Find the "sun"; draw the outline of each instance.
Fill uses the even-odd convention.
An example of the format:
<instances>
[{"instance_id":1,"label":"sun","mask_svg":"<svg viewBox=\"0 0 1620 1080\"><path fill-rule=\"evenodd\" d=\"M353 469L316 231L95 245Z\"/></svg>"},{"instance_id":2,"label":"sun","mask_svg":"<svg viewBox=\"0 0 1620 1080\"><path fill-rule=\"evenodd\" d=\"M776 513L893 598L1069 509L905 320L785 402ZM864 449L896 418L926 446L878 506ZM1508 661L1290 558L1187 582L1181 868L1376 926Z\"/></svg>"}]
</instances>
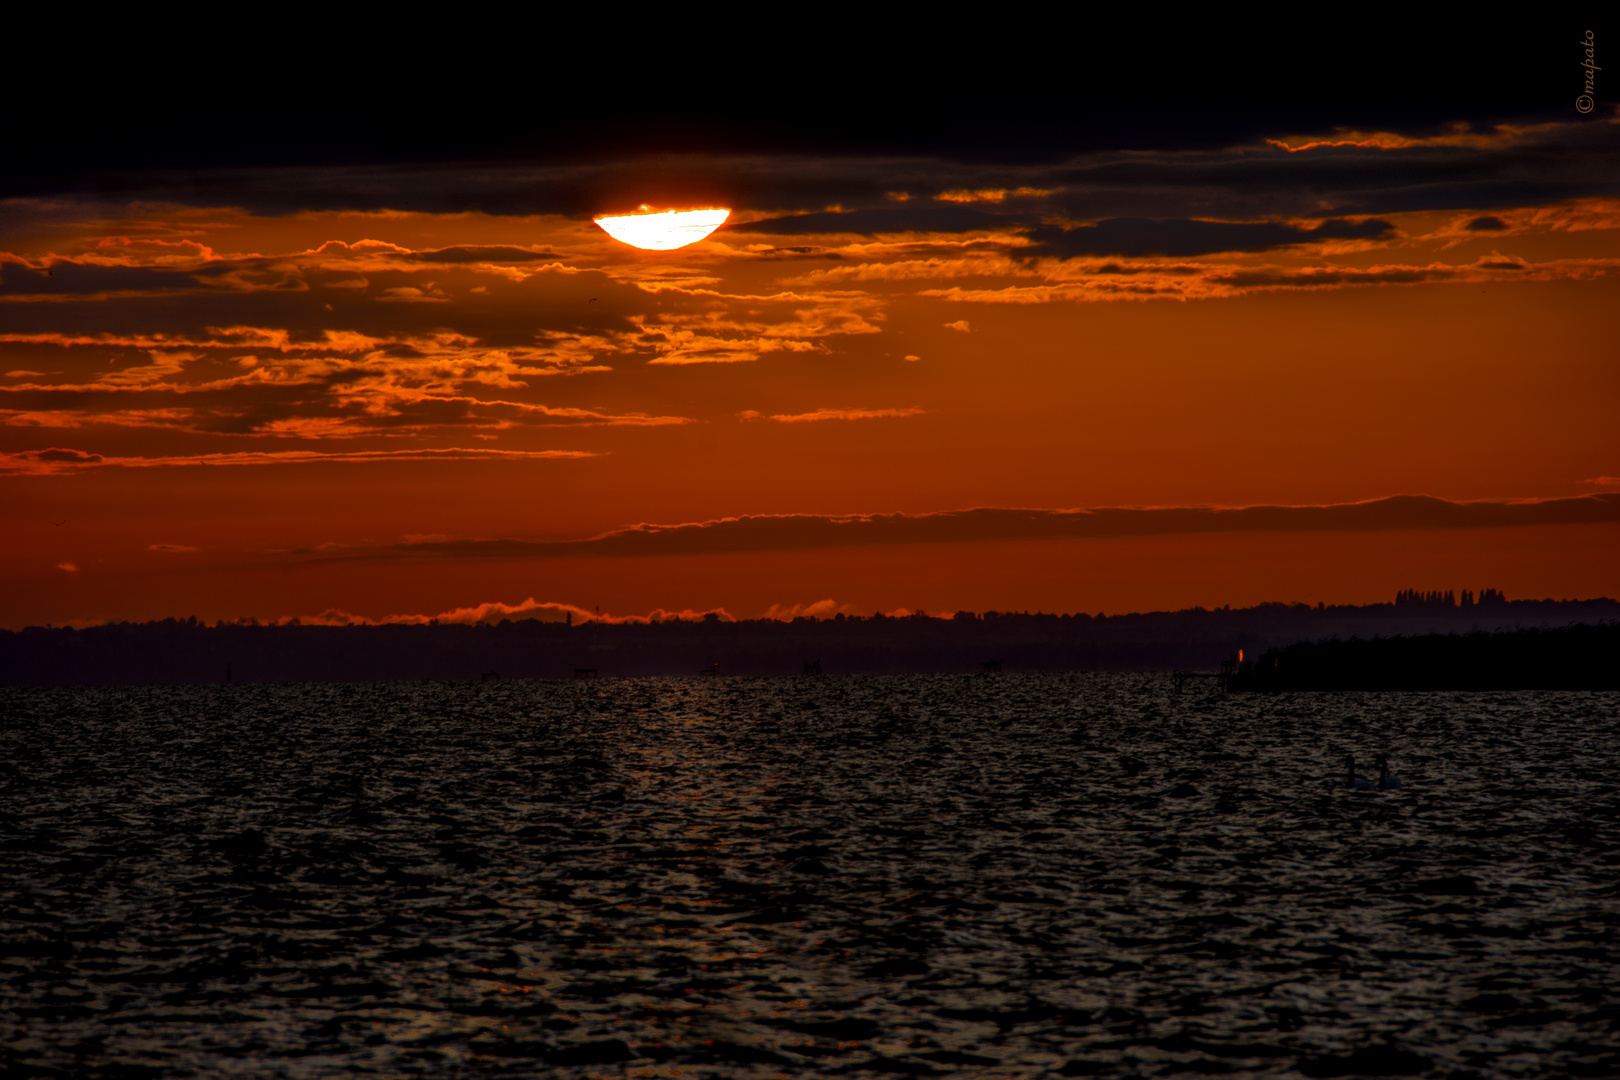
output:
<instances>
[{"instance_id":1,"label":"sun","mask_svg":"<svg viewBox=\"0 0 1620 1080\"><path fill-rule=\"evenodd\" d=\"M638 248L653 250L672 250L689 245L705 238L729 217L730 209L712 208L683 211L652 212L643 205L641 213L596 217L594 222L615 239Z\"/></svg>"}]
</instances>

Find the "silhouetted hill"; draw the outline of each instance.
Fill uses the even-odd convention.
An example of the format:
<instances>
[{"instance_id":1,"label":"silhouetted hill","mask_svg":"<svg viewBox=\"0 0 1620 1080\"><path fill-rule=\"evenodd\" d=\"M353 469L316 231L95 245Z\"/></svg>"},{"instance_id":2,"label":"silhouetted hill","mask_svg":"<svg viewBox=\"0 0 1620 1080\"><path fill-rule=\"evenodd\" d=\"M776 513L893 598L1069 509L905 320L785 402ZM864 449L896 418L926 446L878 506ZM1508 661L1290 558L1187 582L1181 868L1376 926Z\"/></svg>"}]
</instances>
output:
<instances>
[{"instance_id":1,"label":"silhouetted hill","mask_svg":"<svg viewBox=\"0 0 1620 1080\"><path fill-rule=\"evenodd\" d=\"M1445 594L1404 593L1398 603L1331 607L1271 603L1245 609L1190 610L1113 616L963 613L952 619L876 616L817 620L567 625L529 620L486 625L343 626L204 624L189 620L110 624L84 629L37 627L0 634L0 686L135 685L224 682L228 668L239 682L300 682L478 678L491 670L505 677L567 678L577 669L596 669L602 676L691 675L718 662L720 675L794 675L816 660L825 674L978 671L983 661L1000 660L1003 670L1210 670L1242 648L1249 657L1304 641L1486 631L1620 620L1620 604L1613 600L1509 602L1490 592L1491 602L1460 603Z\"/></svg>"}]
</instances>

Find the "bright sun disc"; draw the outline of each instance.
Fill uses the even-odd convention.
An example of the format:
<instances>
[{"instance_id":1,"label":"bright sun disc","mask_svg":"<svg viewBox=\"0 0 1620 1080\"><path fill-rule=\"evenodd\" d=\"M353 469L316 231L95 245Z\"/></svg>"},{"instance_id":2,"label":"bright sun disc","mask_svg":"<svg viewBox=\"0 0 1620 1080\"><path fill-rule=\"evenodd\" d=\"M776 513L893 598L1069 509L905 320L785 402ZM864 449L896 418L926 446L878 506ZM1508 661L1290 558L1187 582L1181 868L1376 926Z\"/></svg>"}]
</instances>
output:
<instances>
[{"instance_id":1,"label":"bright sun disc","mask_svg":"<svg viewBox=\"0 0 1620 1080\"><path fill-rule=\"evenodd\" d=\"M673 211L597 217L594 222L615 239L639 248L654 250L670 250L683 247L705 238L723 223L729 215L729 209L710 208L686 211Z\"/></svg>"}]
</instances>

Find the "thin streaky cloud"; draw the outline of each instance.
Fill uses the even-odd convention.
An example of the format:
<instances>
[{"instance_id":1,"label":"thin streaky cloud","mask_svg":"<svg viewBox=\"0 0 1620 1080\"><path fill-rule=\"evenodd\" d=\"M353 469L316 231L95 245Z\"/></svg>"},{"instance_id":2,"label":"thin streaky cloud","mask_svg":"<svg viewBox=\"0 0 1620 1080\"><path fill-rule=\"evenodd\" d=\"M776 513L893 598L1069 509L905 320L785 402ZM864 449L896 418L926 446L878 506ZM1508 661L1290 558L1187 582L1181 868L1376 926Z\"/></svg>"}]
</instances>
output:
<instances>
[{"instance_id":1,"label":"thin streaky cloud","mask_svg":"<svg viewBox=\"0 0 1620 1080\"><path fill-rule=\"evenodd\" d=\"M50 448L45 450L0 454L0 474L25 475L55 475L95 468L163 468L197 466L253 466L339 462L362 463L412 461L501 461L590 458L600 456L596 452L551 450L538 451L467 448L377 450L336 452L313 450L249 451L142 457L109 456L62 448Z\"/></svg>"},{"instance_id":2,"label":"thin streaky cloud","mask_svg":"<svg viewBox=\"0 0 1620 1080\"><path fill-rule=\"evenodd\" d=\"M874 409L857 408L843 409L825 408L799 414L773 414L769 419L783 423L802 423L841 420L855 420L904 417L925 414L925 410L919 407Z\"/></svg>"},{"instance_id":3,"label":"thin streaky cloud","mask_svg":"<svg viewBox=\"0 0 1620 1080\"><path fill-rule=\"evenodd\" d=\"M1275 291L1417 286L1434 283L1496 283L1508 274L1525 281L1589 280L1620 271L1620 258L1576 258L1530 263L1516 257L1486 258L1468 264L1388 264L1365 267L1335 266L1189 266L1115 263L1081 264L1051 263L1045 273L1048 280L1039 284L1013 284L987 288L948 287L922 290L916 295L956 302L1002 304L1212 299Z\"/></svg>"}]
</instances>

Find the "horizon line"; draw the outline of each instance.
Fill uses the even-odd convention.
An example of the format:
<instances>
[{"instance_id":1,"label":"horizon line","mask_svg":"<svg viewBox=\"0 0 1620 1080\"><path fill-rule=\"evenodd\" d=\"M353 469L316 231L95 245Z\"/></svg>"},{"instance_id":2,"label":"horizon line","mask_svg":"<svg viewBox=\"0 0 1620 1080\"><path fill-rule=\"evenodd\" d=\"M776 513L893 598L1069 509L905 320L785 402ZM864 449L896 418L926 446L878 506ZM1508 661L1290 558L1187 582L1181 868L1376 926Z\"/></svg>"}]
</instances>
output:
<instances>
[{"instance_id":1,"label":"horizon line","mask_svg":"<svg viewBox=\"0 0 1620 1080\"><path fill-rule=\"evenodd\" d=\"M309 616L280 616L260 620L256 615L209 621L176 616L140 621L119 619L24 626L17 629L0 628L0 633L82 631L115 627L155 627L171 624L199 629L278 628L489 627L526 623L581 629L591 626L746 625L792 625L796 623L852 623L917 620L940 622L1020 619L1103 620L1178 615L1238 615L1270 609L1327 613L1404 607L1420 613L1491 611L1521 605L1620 605L1614 597L1508 599L1495 589L1482 589L1478 592L1398 590L1395 600L1335 604L1301 601L1264 601L1245 607L1193 605L1187 608L1121 612L970 611L966 609L935 614L903 608L865 615L843 610L811 614L785 612L749 618L737 618L723 608L671 611L656 607L647 615L600 615L571 604L530 600L518 605L492 602L433 615L398 614L373 618L335 609ZM1414 599L1402 601L1404 594L1414 594Z\"/></svg>"}]
</instances>

